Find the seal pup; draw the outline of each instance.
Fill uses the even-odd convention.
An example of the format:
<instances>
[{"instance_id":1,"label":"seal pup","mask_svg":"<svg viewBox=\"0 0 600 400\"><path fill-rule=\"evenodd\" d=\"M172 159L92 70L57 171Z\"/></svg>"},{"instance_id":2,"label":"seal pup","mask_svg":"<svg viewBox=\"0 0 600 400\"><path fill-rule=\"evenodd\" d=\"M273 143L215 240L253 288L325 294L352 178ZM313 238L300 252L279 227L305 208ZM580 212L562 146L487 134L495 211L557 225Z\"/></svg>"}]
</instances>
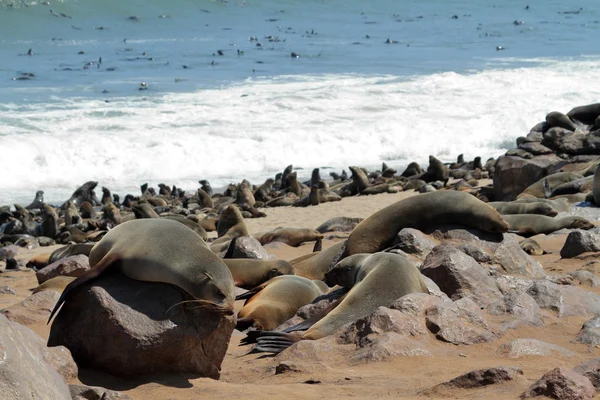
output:
<instances>
[{"instance_id":1,"label":"seal pup","mask_svg":"<svg viewBox=\"0 0 600 400\"><path fill-rule=\"evenodd\" d=\"M358 224L349 237L345 249L340 258L359 253L374 253L389 247L401 229L410 227L421 230L435 226L458 224L494 233L503 233L508 231L509 225L495 209L470 194L456 191L437 191L407 198L388 206L373 214Z\"/></svg>"},{"instance_id":2,"label":"seal pup","mask_svg":"<svg viewBox=\"0 0 600 400\"><path fill-rule=\"evenodd\" d=\"M291 246L296 247L305 242L323 239L324 235L316 230L307 228L277 228L277 229L267 232L256 238L263 245L273 242L281 242Z\"/></svg>"},{"instance_id":3,"label":"seal pup","mask_svg":"<svg viewBox=\"0 0 600 400\"><path fill-rule=\"evenodd\" d=\"M335 217L326 221L317 227L316 230L321 233L342 231L345 232L349 232L353 230L364 218L339 217Z\"/></svg>"},{"instance_id":4,"label":"seal pup","mask_svg":"<svg viewBox=\"0 0 600 400\"><path fill-rule=\"evenodd\" d=\"M531 236L542 233L547 234L562 229L580 229L589 230L596 226L586 219L578 216L569 216L561 218L553 218L541 215L531 214L515 214L513 215L505 215L504 218L510 225L510 230L522 236Z\"/></svg>"},{"instance_id":5,"label":"seal pup","mask_svg":"<svg viewBox=\"0 0 600 400\"><path fill-rule=\"evenodd\" d=\"M286 275L273 278L259 286L241 295L237 296L236 300L248 299L238 314L236 329L241 330L253 327L259 330L270 330L274 329L295 315L299 308L311 302L316 298L324 293L318 285L310 280L299 276Z\"/></svg>"},{"instance_id":6,"label":"seal pup","mask_svg":"<svg viewBox=\"0 0 600 400\"><path fill-rule=\"evenodd\" d=\"M286 329L282 332L263 332L258 339L257 351L279 352L288 347L293 343L300 340L316 340L330 335L343 326L369 315L381 306L388 306L397 299L407 294L414 293L430 293L419 270L407 259L400 255L389 253L376 253L374 254L356 254L337 263L331 271L327 273L326 277L328 284L334 284L350 289L348 293L336 301L321 314L316 315L295 326ZM289 332L306 330L303 334Z\"/></svg>"},{"instance_id":7,"label":"seal pup","mask_svg":"<svg viewBox=\"0 0 600 400\"><path fill-rule=\"evenodd\" d=\"M235 301L233 278L227 266L213 253L198 235L180 223L164 219L141 219L122 223L107 233L93 248L89 255L90 269L66 287L49 317L48 323L60 307L67 299L70 292L81 285L98 277L109 268L117 268L129 278L142 281L168 283L178 286L194 298L194 302L215 312L232 315Z\"/></svg>"},{"instance_id":8,"label":"seal pup","mask_svg":"<svg viewBox=\"0 0 600 400\"><path fill-rule=\"evenodd\" d=\"M269 260L247 259L224 258L223 261L229 269L233 277L235 286L246 289L252 289L275 277L283 275L294 275L294 270L291 264L284 260Z\"/></svg>"},{"instance_id":9,"label":"seal pup","mask_svg":"<svg viewBox=\"0 0 600 400\"><path fill-rule=\"evenodd\" d=\"M533 239L529 238L519 242L521 249L530 255L534 255L539 256L544 254L548 254L539 244L538 242Z\"/></svg>"}]
</instances>

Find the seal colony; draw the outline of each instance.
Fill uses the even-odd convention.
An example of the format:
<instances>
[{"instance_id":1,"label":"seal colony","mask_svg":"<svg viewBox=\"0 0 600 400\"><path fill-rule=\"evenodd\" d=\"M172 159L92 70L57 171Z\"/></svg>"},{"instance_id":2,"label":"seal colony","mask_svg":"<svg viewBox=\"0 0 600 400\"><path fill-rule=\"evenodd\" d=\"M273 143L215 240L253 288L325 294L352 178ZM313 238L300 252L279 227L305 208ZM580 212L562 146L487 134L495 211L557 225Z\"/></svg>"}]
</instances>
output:
<instances>
[{"instance_id":1,"label":"seal colony","mask_svg":"<svg viewBox=\"0 0 600 400\"><path fill-rule=\"evenodd\" d=\"M461 154L454 163L444 163L432 155L427 167L413 163L402 172L383 163L380 170L370 171L355 165L324 180L318 168L312 171L311 179L303 182L291 164L280 173L256 185L246 180L229 185L223 193L216 193L207 180L199 180L200 187L190 191L160 183L158 189L143 183L138 194L117 195L104 186L100 198L94 192L99 182L86 182L61 204L49 205L39 189L31 205L0 209L1 242L27 246L39 243L60 243L65 246L30 259L29 267L38 270L75 256L88 256L91 269L77 277L58 276L35 288L36 294L55 290L61 294L48 319L62 325L79 305L74 300L87 296L86 288L104 287L108 273L120 271L111 278L126 285L132 279L142 285L157 282L170 284L186 294L189 303L213 315L237 315L233 325L246 334L242 344L254 343L252 352L280 353L289 347L338 335L341 331L389 308L406 296L427 296L429 302L437 296L447 296L449 303L468 296L478 310L490 311L488 301L496 300L496 286L484 295L470 293L505 275L515 274L539 278L540 273L527 254L542 258L547 252L543 236L564 229L591 230L595 225L594 220L575 215L573 203L582 197L593 207L598 197L600 157L545 168L543 173L527 175L530 169L505 167L505 163L531 160L513 152L496 160L466 159ZM310 211L330 207L335 210L347 197L397 193L410 190L411 196L382 207L364 210L358 215L330 215L309 228L294 226L283 216L274 227L257 232L248 220L267 216L274 207L308 207ZM477 265L468 285L453 276L431 272L437 253L451 249ZM572 129L563 117L553 113L545 124L557 124L534 131L529 140L557 129ZM273 259L279 248L297 251L297 258ZM280 208L281 216L293 212L309 213L307 209ZM494 178L494 185L481 185L483 179ZM574 122L578 136L586 126ZM425 327L436 335L441 335L431 323ZM166 314L181 304L173 300ZM459 258L461 269L470 263ZM229 335L214 328L215 335Z\"/></svg>"}]
</instances>

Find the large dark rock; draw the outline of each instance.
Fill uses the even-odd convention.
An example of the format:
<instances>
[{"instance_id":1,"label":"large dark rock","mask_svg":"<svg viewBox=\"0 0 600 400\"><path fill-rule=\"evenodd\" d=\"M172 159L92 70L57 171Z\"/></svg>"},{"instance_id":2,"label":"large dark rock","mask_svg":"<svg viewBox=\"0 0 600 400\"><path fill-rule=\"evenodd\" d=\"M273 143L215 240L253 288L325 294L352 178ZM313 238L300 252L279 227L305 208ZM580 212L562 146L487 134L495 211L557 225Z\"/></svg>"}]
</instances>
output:
<instances>
[{"instance_id":1,"label":"large dark rock","mask_svg":"<svg viewBox=\"0 0 600 400\"><path fill-rule=\"evenodd\" d=\"M587 252L596 252L600 251L600 235L592 231L578 230L571 230L567 237L565 243L560 251L561 258L572 258L580 254Z\"/></svg>"},{"instance_id":2,"label":"large dark rock","mask_svg":"<svg viewBox=\"0 0 600 400\"><path fill-rule=\"evenodd\" d=\"M220 374L220 367L235 325L235 318L216 315L191 303L178 304L191 298L178 288L168 284L143 282L130 279L119 273L101 277L89 284L77 288L62 307L52 325L48 342L49 346L63 345L70 349L78 365L102 370L116 376L130 377L155 372L187 372L217 379Z\"/></svg>"},{"instance_id":3,"label":"large dark rock","mask_svg":"<svg viewBox=\"0 0 600 400\"><path fill-rule=\"evenodd\" d=\"M550 154L532 158L528 160L518 157L512 157L500 156L496 164L494 176L493 185L496 190L496 201L509 201L513 200L525 189L545 176L549 174L549 169L555 164L562 160L554 154Z\"/></svg>"},{"instance_id":4,"label":"large dark rock","mask_svg":"<svg viewBox=\"0 0 600 400\"><path fill-rule=\"evenodd\" d=\"M544 375L521 395L522 399L540 396L544 396L559 400L579 400L592 399L595 394L595 388L587 377L567 368L555 368Z\"/></svg>"},{"instance_id":5,"label":"large dark rock","mask_svg":"<svg viewBox=\"0 0 600 400\"><path fill-rule=\"evenodd\" d=\"M238 258L259 259L268 260L276 258L268 253L258 240L251 236L244 236L236 239L233 249L227 249L219 255L223 258L228 251L232 254L228 258Z\"/></svg>"},{"instance_id":6,"label":"large dark rock","mask_svg":"<svg viewBox=\"0 0 600 400\"><path fill-rule=\"evenodd\" d=\"M43 268L36 272L36 277L39 284L41 284L46 281L57 276L64 276L77 277L90 270L89 259L86 255L76 255L61 259Z\"/></svg>"},{"instance_id":7,"label":"large dark rock","mask_svg":"<svg viewBox=\"0 0 600 400\"><path fill-rule=\"evenodd\" d=\"M459 376L447 382L436 385L433 389L449 388L468 389L478 388L495 384L501 384L506 382L515 380L518 377L523 375L523 371L519 368L515 367L495 367L484 369L471 371L465 374Z\"/></svg>"},{"instance_id":8,"label":"large dark rock","mask_svg":"<svg viewBox=\"0 0 600 400\"><path fill-rule=\"evenodd\" d=\"M4 315L0 315L0 379L0 397L4 400L41 399L71 400L69 390L63 378L56 368L61 361L64 348L48 349L45 345L44 341L28 328L8 320Z\"/></svg>"},{"instance_id":9,"label":"large dark rock","mask_svg":"<svg viewBox=\"0 0 600 400\"><path fill-rule=\"evenodd\" d=\"M455 300L465 297L469 297L479 305L483 307L502 298L502 295L498 289L494 280L488 274L486 270L471 257L458 250L454 247L446 243L435 247L429 254L421 267L422 274L432 279L440 288L445 293L453 300Z\"/></svg>"},{"instance_id":10,"label":"large dark rock","mask_svg":"<svg viewBox=\"0 0 600 400\"><path fill-rule=\"evenodd\" d=\"M555 127L550 129L543 134L544 138L542 144L557 151L572 155L591 155L600 154L600 131L594 131L587 133L579 132L575 132L559 127Z\"/></svg>"},{"instance_id":11,"label":"large dark rock","mask_svg":"<svg viewBox=\"0 0 600 400\"><path fill-rule=\"evenodd\" d=\"M551 149L545 146L539 142L525 142L520 144L519 144L518 148L522 150L524 150L534 155L534 156L541 155L551 154L555 152Z\"/></svg>"}]
</instances>

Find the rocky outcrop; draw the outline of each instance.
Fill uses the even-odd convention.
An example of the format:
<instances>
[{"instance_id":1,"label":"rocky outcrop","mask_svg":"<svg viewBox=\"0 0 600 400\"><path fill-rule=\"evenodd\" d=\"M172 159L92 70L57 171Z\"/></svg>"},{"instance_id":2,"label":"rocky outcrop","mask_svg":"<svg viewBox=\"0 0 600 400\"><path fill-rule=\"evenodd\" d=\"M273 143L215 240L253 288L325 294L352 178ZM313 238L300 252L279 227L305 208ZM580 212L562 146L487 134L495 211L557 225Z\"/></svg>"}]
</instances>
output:
<instances>
[{"instance_id":1,"label":"rocky outcrop","mask_svg":"<svg viewBox=\"0 0 600 400\"><path fill-rule=\"evenodd\" d=\"M596 345L600 344L600 317L595 317L585 322L576 338L572 341L579 343L592 345Z\"/></svg>"},{"instance_id":2,"label":"rocky outcrop","mask_svg":"<svg viewBox=\"0 0 600 400\"><path fill-rule=\"evenodd\" d=\"M71 350L74 358L79 365L104 371L117 376L129 377L155 372L189 372L216 379L220 373L220 367L235 325L235 317L222 317L190 303L179 304L190 298L178 288L168 284L144 282L132 280L119 273L110 275L100 277L91 284L84 285L74 290L56 317L52 325L48 342L49 346L63 345ZM110 347L106 344L110 338Z\"/></svg>"},{"instance_id":3,"label":"rocky outcrop","mask_svg":"<svg viewBox=\"0 0 600 400\"><path fill-rule=\"evenodd\" d=\"M593 399L596 390L588 378L572 370L565 368L555 368L544 375L521 395L522 399L541 396L544 396L559 400L580 400Z\"/></svg>"},{"instance_id":4,"label":"rocky outcrop","mask_svg":"<svg viewBox=\"0 0 600 400\"><path fill-rule=\"evenodd\" d=\"M553 165L562 160L554 154L549 154L527 159L511 156L500 156L495 166L495 170L493 183L496 193L495 201L509 201L513 200L525 189L548 174Z\"/></svg>"},{"instance_id":5,"label":"rocky outcrop","mask_svg":"<svg viewBox=\"0 0 600 400\"><path fill-rule=\"evenodd\" d=\"M567 237L565 243L560 251L561 258L572 258L586 252L596 252L600 251L600 235L592 231L576 230L572 230Z\"/></svg>"}]
</instances>

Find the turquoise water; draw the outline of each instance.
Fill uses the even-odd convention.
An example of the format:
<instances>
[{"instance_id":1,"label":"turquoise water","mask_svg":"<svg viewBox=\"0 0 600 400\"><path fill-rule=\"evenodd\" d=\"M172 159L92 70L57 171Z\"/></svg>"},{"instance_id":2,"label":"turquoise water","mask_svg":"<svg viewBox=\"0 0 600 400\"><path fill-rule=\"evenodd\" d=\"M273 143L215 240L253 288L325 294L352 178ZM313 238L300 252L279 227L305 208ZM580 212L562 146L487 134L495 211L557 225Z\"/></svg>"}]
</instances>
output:
<instances>
[{"instance_id":1,"label":"turquoise water","mask_svg":"<svg viewBox=\"0 0 600 400\"><path fill-rule=\"evenodd\" d=\"M574 106L598 101L599 90L590 84L600 76L597 41L600 16L596 2L534 1L244 1L68 1L60 2L0 2L0 150L4 161L0 179L0 203L30 200L36 189L45 189L47 199L60 201L82 182L93 179L118 191L137 192L140 182L167 183L194 188L198 179L210 179L215 187L245 177L256 182L292 163L307 170L318 166L345 167L351 164L373 166L385 161L399 168L413 160L425 163L430 153L450 161L460 152L467 157L498 155L550 111L567 111Z\"/></svg>"}]
</instances>

